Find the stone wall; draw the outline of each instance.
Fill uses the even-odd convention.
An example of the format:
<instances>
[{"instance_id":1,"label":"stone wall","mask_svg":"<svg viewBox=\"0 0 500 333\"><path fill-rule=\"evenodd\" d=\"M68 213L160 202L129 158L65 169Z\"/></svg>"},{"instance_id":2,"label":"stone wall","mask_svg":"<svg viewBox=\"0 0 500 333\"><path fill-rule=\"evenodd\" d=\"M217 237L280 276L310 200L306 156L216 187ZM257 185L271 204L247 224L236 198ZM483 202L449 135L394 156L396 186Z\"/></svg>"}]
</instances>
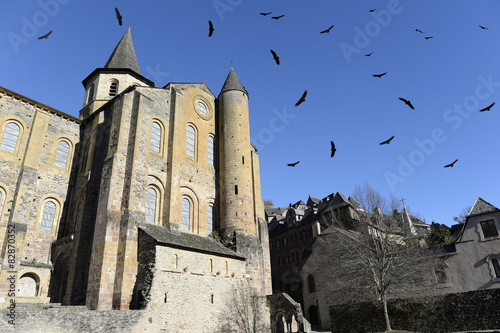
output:
<instances>
[{"instance_id":1,"label":"stone wall","mask_svg":"<svg viewBox=\"0 0 500 333\"><path fill-rule=\"evenodd\" d=\"M444 295L407 300L401 299L388 301L388 308L392 329L404 330L425 333L451 332L500 329L500 309L497 304L500 297L500 289L490 289ZM365 303L359 303L351 305L330 306L330 315L332 332L350 332L355 333L381 331L385 331L385 323L381 304Z\"/></svg>"}]
</instances>

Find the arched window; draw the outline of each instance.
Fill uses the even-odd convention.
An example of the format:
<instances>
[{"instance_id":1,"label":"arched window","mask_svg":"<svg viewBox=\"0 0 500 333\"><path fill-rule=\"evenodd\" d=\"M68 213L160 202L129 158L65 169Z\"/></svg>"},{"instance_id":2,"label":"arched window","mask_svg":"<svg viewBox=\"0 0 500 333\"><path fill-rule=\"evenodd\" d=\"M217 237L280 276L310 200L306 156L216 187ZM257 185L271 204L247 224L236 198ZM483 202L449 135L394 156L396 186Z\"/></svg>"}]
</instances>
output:
<instances>
[{"instance_id":1,"label":"arched window","mask_svg":"<svg viewBox=\"0 0 500 333\"><path fill-rule=\"evenodd\" d=\"M158 198L157 192L153 187L149 187L147 190L146 202L145 217L145 221L148 222L155 223L156 221L157 209L157 196Z\"/></svg>"},{"instance_id":2,"label":"arched window","mask_svg":"<svg viewBox=\"0 0 500 333\"><path fill-rule=\"evenodd\" d=\"M181 202L181 230L189 230L190 224L190 210L191 206L190 202L187 198L183 198Z\"/></svg>"},{"instance_id":3,"label":"arched window","mask_svg":"<svg viewBox=\"0 0 500 333\"><path fill-rule=\"evenodd\" d=\"M115 96L117 94L118 88L118 83L117 81L113 81L112 83L111 81L109 92L109 96Z\"/></svg>"},{"instance_id":4,"label":"arched window","mask_svg":"<svg viewBox=\"0 0 500 333\"><path fill-rule=\"evenodd\" d=\"M188 125L187 130L187 135L186 150L186 154L189 156L194 158L195 156L195 151L196 133L194 127L190 125Z\"/></svg>"},{"instance_id":5,"label":"arched window","mask_svg":"<svg viewBox=\"0 0 500 333\"><path fill-rule=\"evenodd\" d=\"M69 154L70 146L68 142L63 140L62 140L58 143L55 160L55 165L62 168L66 168Z\"/></svg>"},{"instance_id":6,"label":"arched window","mask_svg":"<svg viewBox=\"0 0 500 333\"><path fill-rule=\"evenodd\" d=\"M160 125L158 122L154 121L152 124L151 143L151 147L149 148L155 152L160 153L161 143L162 130Z\"/></svg>"},{"instance_id":7,"label":"arched window","mask_svg":"<svg viewBox=\"0 0 500 333\"><path fill-rule=\"evenodd\" d=\"M173 263L173 268L176 269L178 268L178 255L176 254L174 254Z\"/></svg>"},{"instance_id":8,"label":"arched window","mask_svg":"<svg viewBox=\"0 0 500 333\"><path fill-rule=\"evenodd\" d=\"M25 297L37 297L39 292L40 283L40 279L36 274L32 273L26 273L21 277L17 283L17 289L16 296Z\"/></svg>"},{"instance_id":9,"label":"arched window","mask_svg":"<svg viewBox=\"0 0 500 333\"><path fill-rule=\"evenodd\" d=\"M213 265L213 261L211 258L209 261L209 267L210 273L213 273L214 269Z\"/></svg>"},{"instance_id":10,"label":"arched window","mask_svg":"<svg viewBox=\"0 0 500 333\"><path fill-rule=\"evenodd\" d=\"M44 233L51 234L55 218L56 212L56 204L52 201L46 201L43 207L42 220L41 218L40 232Z\"/></svg>"},{"instance_id":11,"label":"arched window","mask_svg":"<svg viewBox=\"0 0 500 333\"><path fill-rule=\"evenodd\" d=\"M208 205L207 208L207 234L210 235L213 231L213 205Z\"/></svg>"},{"instance_id":12,"label":"arched window","mask_svg":"<svg viewBox=\"0 0 500 333\"><path fill-rule=\"evenodd\" d=\"M491 262L494 269L495 274L498 279L500 276L500 267L499 263L497 259L492 259Z\"/></svg>"},{"instance_id":13,"label":"arched window","mask_svg":"<svg viewBox=\"0 0 500 333\"><path fill-rule=\"evenodd\" d=\"M228 274L229 272L228 263L226 260L224 263L225 274Z\"/></svg>"},{"instance_id":14,"label":"arched window","mask_svg":"<svg viewBox=\"0 0 500 333\"><path fill-rule=\"evenodd\" d=\"M89 91L87 99L87 103L90 103L92 100L93 102L95 89L95 84L92 84L90 88L89 87Z\"/></svg>"},{"instance_id":15,"label":"arched window","mask_svg":"<svg viewBox=\"0 0 500 333\"><path fill-rule=\"evenodd\" d=\"M214 166L214 138L211 136L209 136L208 139L208 163L210 166Z\"/></svg>"},{"instance_id":16,"label":"arched window","mask_svg":"<svg viewBox=\"0 0 500 333\"><path fill-rule=\"evenodd\" d=\"M315 288L315 282L314 277L311 273L308 277L308 291L311 293L316 291Z\"/></svg>"},{"instance_id":17,"label":"arched window","mask_svg":"<svg viewBox=\"0 0 500 333\"><path fill-rule=\"evenodd\" d=\"M5 150L14 154L17 143L19 136L20 131L20 127L17 123L13 122L8 122L5 127L5 129L1 144L0 145L0 149Z\"/></svg>"}]
</instances>

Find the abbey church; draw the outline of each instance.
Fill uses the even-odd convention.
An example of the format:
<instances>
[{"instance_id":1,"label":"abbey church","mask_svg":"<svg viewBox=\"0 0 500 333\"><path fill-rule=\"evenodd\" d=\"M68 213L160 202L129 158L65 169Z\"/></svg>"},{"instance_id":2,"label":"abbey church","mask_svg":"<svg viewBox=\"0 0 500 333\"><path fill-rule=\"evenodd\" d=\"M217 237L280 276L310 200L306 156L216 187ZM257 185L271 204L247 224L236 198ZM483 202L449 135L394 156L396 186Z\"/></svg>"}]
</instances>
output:
<instances>
[{"instance_id":1,"label":"abbey church","mask_svg":"<svg viewBox=\"0 0 500 333\"><path fill-rule=\"evenodd\" d=\"M249 290L253 296L271 295L271 280L267 225L264 219L264 206L261 198L259 160L256 149L250 141L248 94L232 67L217 97L202 83L170 83L161 89L141 75L129 27L103 67L95 69L82 82L85 89L84 104L77 118L0 86L0 243L2 251L0 277L0 306L7 307L14 299L16 303L60 303L64 305L84 305L91 310L121 310L155 308L160 311L171 329L182 327L186 332L213 331L212 322L235 292Z\"/></svg>"}]
</instances>

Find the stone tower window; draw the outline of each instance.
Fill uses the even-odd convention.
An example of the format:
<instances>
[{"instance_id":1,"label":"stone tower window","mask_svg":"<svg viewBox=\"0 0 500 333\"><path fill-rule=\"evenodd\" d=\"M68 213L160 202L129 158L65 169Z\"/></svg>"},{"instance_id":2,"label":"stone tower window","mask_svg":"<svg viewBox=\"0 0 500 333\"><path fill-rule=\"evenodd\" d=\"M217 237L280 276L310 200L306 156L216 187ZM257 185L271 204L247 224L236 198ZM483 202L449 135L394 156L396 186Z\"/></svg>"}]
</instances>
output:
<instances>
[{"instance_id":1,"label":"stone tower window","mask_svg":"<svg viewBox=\"0 0 500 333\"><path fill-rule=\"evenodd\" d=\"M42 220L41 218L40 232L50 234L52 233L53 224L55 219L56 211L56 204L52 201L46 201L43 207Z\"/></svg>"},{"instance_id":2,"label":"stone tower window","mask_svg":"<svg viewBox=\"0 0 500 333\"><path fill-rule=\"evenodd\" d=\"M162 130L160 125L158 122L154 121L152 124L151 141L151 147L150 145L151 150L155 152L160 153L161 146L161 142Z\"/></svg>"},{"instance_id":3,"label":"stone tower window","mask_svg":"<svg viewBox=\"0 0 500 333\"><path fill-rule=\"evenodd\" d=\"M117 81L113 81L112 83L111 81L109 92L109 96L115 96L117 94L118 88L118 83Z\"/></svg>"},{"instance_id":4,"label":"stone tower window","mask_svg":"<svg viewBox=\"0 0 500 333\"><path fill-rule=\"evenodd\" d=\"M68 142L63 140L62 140L58 143L55 160L55 164L57 167L66 168L69 154L70 146Z\"/></svg>"},{"instance_id":5,"label":"stone tower window","mask_svg":"<svg viewBox=\"0 0 500 333\"><path fill-rule=\"evenodd\" d=\"M173 264L173 268L176 269L178 268L178 255L176 254L174 254Z\"/></svg>"},{"instance_id":6,"label":"stone tower window","mask_svg":"<svg viewBox=\"0 0 500 333\"><path fill-rule=\"evenodd\" d=\"M92 84L90 88L89 87L89 92L87 98L87 103L90 103L92 100L93 102L95 90L95 84Z\"/></svg>"},{"instance_id":7,"label":"stone tower window","mask_svg":"<svg viewBox=\"0 0 500 333\"><path fill-rule=\"evenodd\" d=\"M146 202L145 217L145 221L147 222L154 223L156 222L157 200L157 196L158 198L157 192L153 187L149 187L147 190Z\"/></svg>"},{"instance_id":8,"label":"stone tower window","mask_svg":"<svg viewBox=\"0 0 500 333\"><path fill-rule=\"evenodd\" d=\"M207 210L207 234L210 235L213 231L213 205L208 205Z\"/></svg>"},{"instance_id":9,"label":"stone tower window","mask_svg":"<svg viewBox=\"0 0 500 333\"><path fill-rule=\"evenodd\" d=\"M195 156L195 151L196 133L194 128L192 125L188 125L187 130L187 135L186 150L186 154L189 156L194 158Z\"/></svg>"},{"instance_id":10,"label":"stone tower window","mask_svg":"<svg viewBox=\"0 0 500 333\"><path fill-rule=\"evenodd\" d=\"M209 261L209 267L210 273L213 273L214 269L213 265L213 261L211 258Z\"/></svg>"},{"instance_id":11,"label":"stone tower window","mask_svg":"<svg viewBox=\"0 0 500 333\"><path fill-rule=\"evenodd\" d=\"M500 276L500 265L497 259L492 259L491 262L494 269L495 274L496 278L499 278Z\"/></svg>"},{"instance_id":12,"label":"stone tower window","mask_svg":"<svg viewBox=\"0 0 500 333\"><path fill-rule=\"evenodd\" d=\"M191 206L190 202L187 198L183 198L181 202L181 230L189 230L190 222L190 210Z\"/></svg>"},{"instance_id":13,"label":"stone tower window","mask_svg":"<svg viewBox=\"0 0 500 333\"><path fill-rule=\"evenodd\" d=\"M214 166L214 140L213 136L209 136L208 139L208 152L207 150L208 158L208 163L210 166Z\"/></svg>"},{"instance_id":14,"label":"stone tower window","mask_svg":"<svg viewBox=\"0 0 500 333\"><path fill-rule=\"evenodd\" d=\"M5 127L5 129L1 144L0 145L0 149L5 150L14 154L20 132L20 127L17 123L13 122L8 122Z\"/></svg>"}]
</instances>

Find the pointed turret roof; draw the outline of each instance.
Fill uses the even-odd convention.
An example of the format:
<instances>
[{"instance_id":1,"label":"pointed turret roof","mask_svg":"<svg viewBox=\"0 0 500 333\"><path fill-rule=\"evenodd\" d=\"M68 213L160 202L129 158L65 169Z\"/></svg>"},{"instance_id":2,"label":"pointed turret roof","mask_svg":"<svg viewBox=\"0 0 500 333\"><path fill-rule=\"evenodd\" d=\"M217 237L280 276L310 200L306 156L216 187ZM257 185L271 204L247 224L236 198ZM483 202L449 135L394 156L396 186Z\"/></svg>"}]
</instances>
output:
<instances>
[{"instance_id":1,"label":"pointed turret roof","mask_svg":"<svg viewBox=\"0 0 500 333\"><path fill-rule=\"evenodd\" d=\"M468 216L494 212L496 211L500 211L498 208L485 201L485 200L479 197L478 196L473 206L468 215Z\"/></svg>"},{"instance_id":2,"label":"pointed turret roof","mask_svg":"<svg viewBox=\"0 0 500 333\"><path fill-rule=\"evenodd\" d=\"M403 202L404 207L403 214L404 227L405 233L405 237L406 239L410 238L417 237L417 233L414 226L411 218L404 203Z\"/></svg>"},{"instance_id":3,"label":"pointed turret roof","mask_svg":"<svg viewBox=\"0 0 500 333\"><path fill-rule=\"evenodd\" d=\"M238 90L244 92L248 97L248 93L243 86L240 81L233 68L232 67L221 90L220 94L221 94L227 91L234 90Z\"/></svg>"},{"instance_id":4,"label":"pointed turret roof","mask_svg":"<svg viewBox=\"0 0 500 333\"><path fill-rule=\"evenodd\" d=\"M129 27L127 31L123 36L113 51L104 68L130 69L139 74L141 74L139 66L135 52Z\"/></svg>"}]
</instances>

